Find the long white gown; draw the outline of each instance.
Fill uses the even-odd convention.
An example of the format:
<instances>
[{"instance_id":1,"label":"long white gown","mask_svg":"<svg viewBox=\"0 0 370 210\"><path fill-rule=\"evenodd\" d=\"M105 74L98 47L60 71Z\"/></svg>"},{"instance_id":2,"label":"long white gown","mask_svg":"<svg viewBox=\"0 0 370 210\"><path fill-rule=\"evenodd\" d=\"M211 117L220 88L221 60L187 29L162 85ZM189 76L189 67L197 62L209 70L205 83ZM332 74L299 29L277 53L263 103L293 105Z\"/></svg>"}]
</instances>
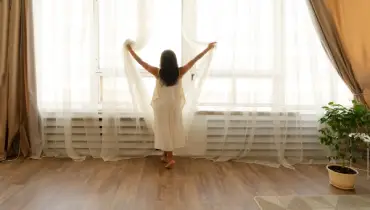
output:
<instances>
[{"instance_id":1,"label":"long white gown","mask_svg":"<svg viewBox=\"0 0 370 210\"><path fill-rule=\"evenodd\" d=\"M162 84L159 78L157 78L151 104L154 112L154 122L153 127L155 138L155 148L164 151L172 151L177 148L185 147L185 135L182 116L182 112L185 101L181 78L176 85L168 87Z\"/></svg>"}]
</instances>

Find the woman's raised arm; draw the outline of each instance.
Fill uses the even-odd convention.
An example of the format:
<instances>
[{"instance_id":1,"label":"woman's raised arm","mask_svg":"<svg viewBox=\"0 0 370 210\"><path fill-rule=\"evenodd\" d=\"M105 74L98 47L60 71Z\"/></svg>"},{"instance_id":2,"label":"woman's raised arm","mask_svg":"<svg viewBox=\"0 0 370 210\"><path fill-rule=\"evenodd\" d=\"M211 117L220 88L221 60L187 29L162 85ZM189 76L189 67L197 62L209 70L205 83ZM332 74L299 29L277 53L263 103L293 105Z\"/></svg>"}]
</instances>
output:
<instances>
[{"instance_id":1,"label":"woman's raised arm","mask_svg":"<svg viewBox=\"0 0 370 210\"><path fill-rule=\"evenodd\" d=\"M130 44L129 44L126 46L128 50L135 60L146 70L154 76L157 77L159 69L156 67L154 67L143 61L136 53L132 48Z\"/></svg>"},{"instance_id":2,"label":"woman's raised arm","mask_svg":"<svg viewBox=\"0 0 370 210\"><path fill-rule=\"evenodd\" d=\"M214 42L210 43L206 49L205 49L190 61L187 64L180 68L180 77L181 77L189 71L199 59L200 59L208 52L215 47L216 43L217 42Z\"/></svg>"}]
</instances>

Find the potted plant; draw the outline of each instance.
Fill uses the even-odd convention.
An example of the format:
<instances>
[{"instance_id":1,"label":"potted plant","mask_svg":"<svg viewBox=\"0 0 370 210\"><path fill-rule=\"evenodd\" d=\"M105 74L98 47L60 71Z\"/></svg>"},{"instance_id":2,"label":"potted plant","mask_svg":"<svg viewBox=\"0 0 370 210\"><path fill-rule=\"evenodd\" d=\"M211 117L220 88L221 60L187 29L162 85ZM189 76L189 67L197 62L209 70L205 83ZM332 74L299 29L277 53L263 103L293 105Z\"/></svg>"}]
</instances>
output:
<instances>
[{"instance_id":1,"label":"potted plant","mask_svg":"<svg viewBox=\"0 0 370 210\"><path fill-rule=\"evenodd\" d=\"M370 122L370 112L366 106L354 100L351 107L346 107L337 103L331 102L326 106L323 107L325 114L320 119L319 121L323 127L319 130L320 134L320 143L327 146L331 151L330 160L339 161L341 164L329 164L327 168L329 175L330 184L338 188L347 190L354 189L356 178L358 171L350 166L355 160L358 150L363 143L357 134L363 133L368 134Z\"/></svg>"}]
</instances>

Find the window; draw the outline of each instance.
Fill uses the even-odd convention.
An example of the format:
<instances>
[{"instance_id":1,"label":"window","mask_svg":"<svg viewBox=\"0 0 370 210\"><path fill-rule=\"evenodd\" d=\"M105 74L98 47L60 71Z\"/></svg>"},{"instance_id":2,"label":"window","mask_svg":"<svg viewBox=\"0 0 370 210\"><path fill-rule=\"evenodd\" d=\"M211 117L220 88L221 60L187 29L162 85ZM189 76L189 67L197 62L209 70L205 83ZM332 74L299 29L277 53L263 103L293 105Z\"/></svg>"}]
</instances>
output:
<instances>
[{"instance_id":1,"label":"window","mask_svg":"<svg viewBox=\"0 0 370 210\"><path fill-rule=\"evenodd\" d=\"M281 1L271 0L234 0L224 1L198 0L196 8L196 25L197 38L203 41L212 40L218 40L219 44L211 66L212 70L211 75L204 88L200 100L201 109L210 109L213 105L220 108L225 107L237 109L241 109L237 107L258 107L262 110L269 110L274 106L284 106L293 109L311 109L319 104L325 104L331 99L348 105L352 96L333 68L323 49L313 26L305 0L285 0Z\"/></svg>"},{"instance_id":2,"label":"window","mask_svg":"<svg viewBox=\"0 0 370 210\"><path fill-rule=\"evenodd\" d=\"M111 100L117 100L129 107L131 103L130 93L125 79L123 75L116 72L118 68L123 74L122 45L126 39L135 39L137 36L138 15L143 15L151 21L149 25L153 26L150 30L151 35L146 48L139 52L140 56L144 60L152 65L159 66L159 58L162 51L166 49L173 49L180 60L181 58L181 43L182 39L181 34L181 0L162 0L155 3L151 17L147 17L147 14L137 14L137 9L138 5L137 1L127 0L105 0L96 2L97 11L94 15L97 20L95 26L98 32L98 51L97 58L98 62L96 72L99 78L99 88L101 96L99 101L100 103L104 100L110 100L104 96L113 95L109 92L116 90L116 97L112 98ZM142 69L142 75L144 78L148 91L152 93L155 83L155 79Z\"/></svg>"},{"instance_id":3,"label":"window","mask_svg":"<svg viewBox=\"0 0 370 210\"><path fill-rule=\"evenodd\" d=\"M122 44L127 39L135 39L137 36L138 15L147 15L145 14L137 14L137 1L127 0L102 0L96 2L97 11L94 15L97 20L95 27L97 28L99 39L99 70L103 71L107 69L123 68L122 55ZM158 65L160 53L166 49L171 49L175 51L177 55L181 58L181 0L160 0L154 4L153 13L150 17L146 17L150 20L151 30L151 37L147 46L140 54L143 59L154 65Z\"/></svg>"},{"instance_id":4,"label":"window","mask_svg":"<svg viewBox=\"0 0 370 210\"><path fill-rule=\"evenodd\" d=\"M138 9L138 1L128 0L35 0L34 7L35 12L36 62L38 73L38 92L40 100L40 106L46 109L74 109L81 110L90 107L95 110L104 101L108 106L110 102L119 102L123 109L131 109L132 103L123 68L122 44L127 38L134 39L139 35L136 31L141 20L150 21L151 33L147 47L139 55L152 65L158 65L160 54L164 49L172 49L177 53L179 63L184 63L196 55L189 54L189 47L182 36L184 32L192 38L204 42L217 41L218 45L211 66L211 73L203 88L198 105L200 109L219 109L243 107L254 107L268 109L277 104L295 109L299 107L312 107L333 100L343 103L349 102L351 94L332 67L322 48L314 29L304 0L169 0L153 1L152 13L148 14ZM150 94L154 86L154 79L142 70L142 74Z\"/></svg>"}]
</instances>

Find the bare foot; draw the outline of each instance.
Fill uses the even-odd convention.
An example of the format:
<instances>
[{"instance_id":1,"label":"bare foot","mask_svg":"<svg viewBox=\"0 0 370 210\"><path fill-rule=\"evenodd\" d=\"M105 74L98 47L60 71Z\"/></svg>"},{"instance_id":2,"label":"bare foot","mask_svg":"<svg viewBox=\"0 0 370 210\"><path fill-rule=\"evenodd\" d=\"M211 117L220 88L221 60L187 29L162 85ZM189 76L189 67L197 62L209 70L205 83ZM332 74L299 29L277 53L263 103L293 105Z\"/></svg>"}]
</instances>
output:
<instances>
[{"instance_id":1,"label":"bare foot","mask_svg":"<svg viewBox=\"0 0 370 210\"><path fill-rule=\"evenodd\" d=\"M165 166L165 168L170 169L172 169L174 167L175 163L175 161L173 160L172 160L168 161L168 162Z\"/></svg>"}]
</instances>

